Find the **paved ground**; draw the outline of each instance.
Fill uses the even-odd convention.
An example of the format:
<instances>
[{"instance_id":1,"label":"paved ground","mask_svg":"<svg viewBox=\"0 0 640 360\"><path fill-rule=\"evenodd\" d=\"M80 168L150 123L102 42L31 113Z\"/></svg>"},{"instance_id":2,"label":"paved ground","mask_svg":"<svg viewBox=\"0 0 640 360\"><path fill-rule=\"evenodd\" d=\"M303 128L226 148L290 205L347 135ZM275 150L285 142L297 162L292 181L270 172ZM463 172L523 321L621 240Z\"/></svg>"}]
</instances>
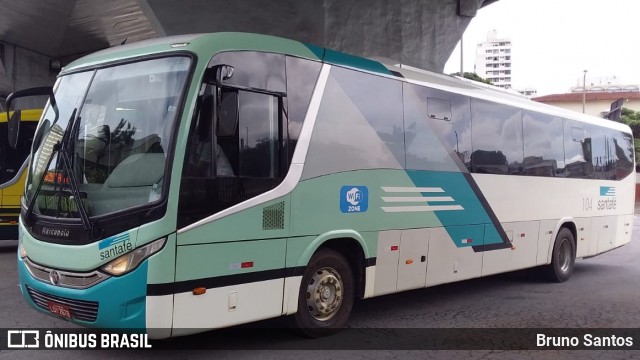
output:
<instances>
[{"instance_id":1,"label":"paved ground","mask_svg":"<svg viewBox=\"0 0 640 360\"><path fill-rule=\"evenodd\" d=\"M217 331L161 343L164 348L193 348L207 342L224 347L227 341L245 349L274 349L263 350L148 351L144 352L120 351L0 351L0 360L29 359L83 359L90 356L97 359L181 358L190 359L220 358L247 359L258 357L268 359L304 358L309 360L341 357L358 358L422 358L430 356L449 359L465 359L594 358L621 359L640 358L639 352L609 351L451 351L367 350L385 342L394 345L406 343L407 337L419 335L408 328L640 328L640 313L637 302L640 297L640 216L636 216L632 244L589 260L578 260L573 277L565 284L551 284L540 280L535 271L531 270L495 276L371 299L358 303L354 310L349 325L351 329L337 335L330 340L309 340L298 337L287 330L276 329L258 336L232 338L233 332ZM20 297L16 282L15 255L15 243L0 244L0 328L53 328L74 326L68 323L36 312L27 307ZM361 335L351 338L355 331L370 337L368 348ZM257 324L260 327L280 326L282 321ZM306 347L316 349L311 351L279 349ZM347 351L351 346L356 346L359 350Z\"/></svg>"}]
</instances>

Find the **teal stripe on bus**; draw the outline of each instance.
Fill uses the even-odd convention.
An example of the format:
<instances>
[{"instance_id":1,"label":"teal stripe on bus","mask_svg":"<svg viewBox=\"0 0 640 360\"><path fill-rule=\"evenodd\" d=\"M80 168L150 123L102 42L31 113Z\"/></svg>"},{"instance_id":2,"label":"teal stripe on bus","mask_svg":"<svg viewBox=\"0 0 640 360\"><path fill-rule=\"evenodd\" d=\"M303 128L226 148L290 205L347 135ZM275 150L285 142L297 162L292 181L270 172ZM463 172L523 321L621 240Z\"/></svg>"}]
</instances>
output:
<instances>
[{"instance_id":1,"label":"teal stripe on bus","mask_svg":"<svg viewBox=\"0 0 640 360\"><path fill-rule=\"evenodd\" d=\"M376 61L371 60L328 49L326 48L323 61L330 64L346 66L349 67L368 71L388 75L393 75L384 65Z\"/></svg>"}]
</instances>

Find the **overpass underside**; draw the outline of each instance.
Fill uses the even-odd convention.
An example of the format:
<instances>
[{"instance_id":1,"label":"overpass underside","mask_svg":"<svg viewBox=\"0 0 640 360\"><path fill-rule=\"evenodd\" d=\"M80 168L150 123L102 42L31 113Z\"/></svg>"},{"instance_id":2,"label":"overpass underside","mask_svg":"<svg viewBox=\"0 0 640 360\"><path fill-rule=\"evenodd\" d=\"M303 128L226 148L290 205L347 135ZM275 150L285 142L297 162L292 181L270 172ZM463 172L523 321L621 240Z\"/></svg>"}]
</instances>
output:
<instances>
[{"instance_id":1,"label":"overpass underside","mask_svg":"<svg viewBox=\"0 0 640 360\"><path fill-rule=\"evenodd\" d=\"M272 1L256 0L229 1L225 0L21 0L0 0L0 97L19 88L51 84L55 77L56 69L49 69L49 60L60 60L63 64L83 54L112 46L160 36L203 32L236 31L262 33L290 38L366 57L382 58L421 68L440 72L468 24L479 8L497 0L276 0Z\"/></svg>"},{"instance_id":2,"label":"overpass underside","mask_svg":"<svg viewBox=\"0 0 640 360\"><path fill-rule=\"evenodd\" d=\"M485 1L481 0L310 0L287 0L266 2L262 0L229 1L219 0L188 0L176 15L176 0L145 0L157 21L155 27L164 34L169 35L198 32L235 31L265 33L294 39L345 52L367 57L383 57L429 70L442 71L446 62L469 22Z\"/></svg>"}]
</instances>

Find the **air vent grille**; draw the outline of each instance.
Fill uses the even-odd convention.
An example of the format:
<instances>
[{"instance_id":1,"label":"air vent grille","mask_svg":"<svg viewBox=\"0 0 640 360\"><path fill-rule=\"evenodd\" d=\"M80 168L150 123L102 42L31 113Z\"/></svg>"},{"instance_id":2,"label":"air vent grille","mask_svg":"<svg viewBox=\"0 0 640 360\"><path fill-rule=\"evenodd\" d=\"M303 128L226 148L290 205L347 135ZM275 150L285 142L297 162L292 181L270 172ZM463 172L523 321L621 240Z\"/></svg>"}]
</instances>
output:
<instances>
[{"instance_id":1,"label":"air vent grille","mask_svg":"<svg viewBox=\"0 0 640 360\"><path fill-rule=\"evenodd\" d=\"M268 206L263 209L263 230L273 230L284 229L284 202L280 202L275 204Z\"/></svg>"}]
</instances>

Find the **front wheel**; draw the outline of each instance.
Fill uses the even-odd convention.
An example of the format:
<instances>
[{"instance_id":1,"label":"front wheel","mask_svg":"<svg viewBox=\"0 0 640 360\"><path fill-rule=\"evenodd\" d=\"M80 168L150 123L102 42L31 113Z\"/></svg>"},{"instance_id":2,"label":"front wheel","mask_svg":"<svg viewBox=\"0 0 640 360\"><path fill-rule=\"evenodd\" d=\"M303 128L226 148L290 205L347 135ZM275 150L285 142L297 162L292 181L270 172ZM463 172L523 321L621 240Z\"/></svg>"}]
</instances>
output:
<instances>
[{"instance_id":1,"label":"front wheel","mask_svg":"<svg viewBox=\"0 0 640 360\"><path fill-rule=\"evenodd\" d=\"M568 280L572 273L574 268L576 256L576 249L575 240L572 232L566 228L562 228L557 235L554 245L551 263L543 268L545 277L549 280L555 282L564 282Z\"/></svg>"},{"instance_id":2,"label":"front wheel","mask_svg":"<svg viewBox=\"0 0 640 360\"><path fill-rule=\"evenodd\" d=\"M297 313L293 316L294 324L304 335L314 338L335 333L347 323L354 301L354 283L352 270L348 262L343 255L333 249L319 249L311 259L304 273L299 292Z\"/></svg>"}]
</instances>

